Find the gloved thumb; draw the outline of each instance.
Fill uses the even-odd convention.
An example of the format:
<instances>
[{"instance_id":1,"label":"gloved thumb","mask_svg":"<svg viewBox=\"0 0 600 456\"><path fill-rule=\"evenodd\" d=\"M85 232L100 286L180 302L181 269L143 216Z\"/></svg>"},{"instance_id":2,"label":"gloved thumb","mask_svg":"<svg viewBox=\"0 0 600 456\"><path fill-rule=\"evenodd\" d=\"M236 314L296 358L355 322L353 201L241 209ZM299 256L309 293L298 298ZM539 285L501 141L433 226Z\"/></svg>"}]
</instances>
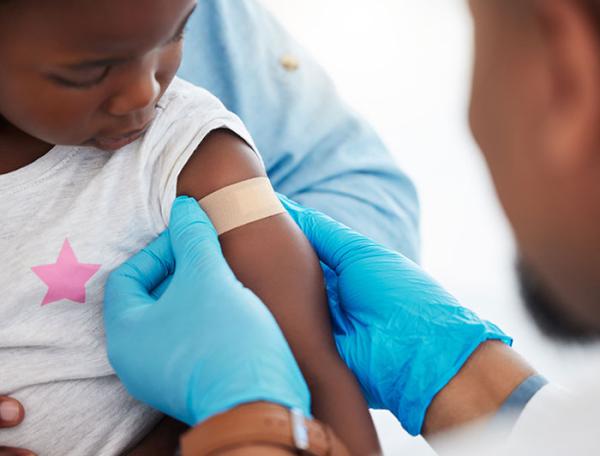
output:
<instances>
[{"instance_id":1,"label":"gloved thumb","mask_svg":"<svg viewBox=\"0 0 600 456\"><path fill-rule=\"evenodd\" d=\"M374 250L382 249L375 242L345 226L326 215L315 210L305 208L282 195L278 195L281 202L308 239L321 261L340 275L346 265L350 264L362 257L371 255Z\"/></svg>"},{"instance_id":2,"label":"gloved thumb","mask_svg":"<svg viewBox=\"0 0 600 456\"><path fill-rule=\"evenodd\" d=\"M169 231L172 249L175 257L176 268L178 272L185 271L184 275L188 278L190 274L199 274L205 278L207 274L217 273L222 274L224 268L231 272L223 256L216 231L208 216L202 209L195 199L188 197L178 197L173 204L170 218Z\"/></svg>"},{"instance_id":3,"label":"gloved thumb","mask_svg":"<svg viewBox=\"0 0 600 456\"><path fill-rule=\"evenodd\" d=\"M149 304L154 301L150 293L158 286L173 272L175 264L168 233L166 230L158 238L111 273L107 281L105 289L105 315L109 316L117 314L127 309Z\"/></svg>"}]
</instances>

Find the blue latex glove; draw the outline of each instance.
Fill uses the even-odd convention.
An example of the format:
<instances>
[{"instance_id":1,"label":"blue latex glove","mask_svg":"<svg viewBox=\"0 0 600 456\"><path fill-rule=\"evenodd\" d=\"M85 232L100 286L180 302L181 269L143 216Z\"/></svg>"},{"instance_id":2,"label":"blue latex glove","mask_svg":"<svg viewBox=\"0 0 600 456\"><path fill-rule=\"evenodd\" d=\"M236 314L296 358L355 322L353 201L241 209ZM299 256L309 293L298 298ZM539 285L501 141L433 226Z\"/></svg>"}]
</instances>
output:
<instances>
[{"instance_id":1,"label":"blue latex glove","mask_svg":"<svg viewBox=\"0 0 600 456\"><path fill-rule=\"evenodd\" d=\"M262 302L238 281L224 259L214 227L194 199L178 197L173 206L169 229L154 242L111 274L106 286L105 299L105 324L109 359L122 382L133 397L191 425L241 404L256 401L266 401L300 409L309 417L309 391L289 347L274 318Z\"/></svg>"},{"instance_id":2,"label":"blue latex glove","mask_svg":"<svg viewBox=\"0 0 600 456\"><path fill-rule=\"evenodd\" d=\"M371 408L391 410L409 433L417 436L421 431L426 412L434 396L447 385L482 342L496 338L510 345L513 341L493 324L480 320L474 313L463 307L417 265L400 254L387 249L317 211L304 208L286 198L280 197L286 208L309 239L321 260L337 277L337 289L330 289L332 281L328 277L328 287L335 339L341 356L357 377Z\"/></svg>"}]
</instances>

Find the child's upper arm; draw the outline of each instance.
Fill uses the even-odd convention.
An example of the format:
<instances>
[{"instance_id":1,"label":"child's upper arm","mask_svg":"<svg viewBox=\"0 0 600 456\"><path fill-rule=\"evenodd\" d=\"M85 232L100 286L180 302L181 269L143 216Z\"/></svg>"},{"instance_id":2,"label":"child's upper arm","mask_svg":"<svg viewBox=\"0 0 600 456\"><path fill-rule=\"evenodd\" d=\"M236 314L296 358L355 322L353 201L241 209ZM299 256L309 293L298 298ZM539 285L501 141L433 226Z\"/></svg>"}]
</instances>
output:
<instances>
[{"instance_id":1,"label":"child's upper arm","mask_svg":"<svg viewBox=\"0 0 600 456\"><path fill-rule=\"evenodd\" d=\"M250 223L224 233L219 239L225 257L238 279L264 302L277 320L293 352L311 391L314 415L331 426L356 454L377 454L379 447L376 434L365 403L356 380L339 357L333 337L322 272L318 259L304 235L287 213L280 214ZM221 129L208 136L194 154L181 173L178 183L178 194L201 199L229 185L266 175L261 162L250 146L234 134Z\"/></svg>"},{"instance_id":2,"label":"child's upper arm","mask_svg":"<svg viewBox=\"0 0 600 456\"><path fill-rule=\"evenodd\" d=\"M324 300L324 290L322 274L318 261L308 242L288 214L281 214L231 230L220 237L223 253L238 278L261 298L274 314L288 339L302 368L302 359L325 352L324 347L331 346L331 353L336 353L331 331L327 306ZM236 135L226 130L218 130L209 135L199 147L180 174L177 191L179 195L185 195L200 199L224 187L249 179L266 175L263 165L252 148Z\"/></svg>"},{"instance_id":3,"label":"child's upper arm","mask_svg":"<svg viewBox=\"0 0 600 456\"><path fill-rule=\"evenodd\" d=\"M177 191L178 195L184 195L200 199L226 186L252 178L266 176L264 168L258 157L251 147L234 133L227 130L216 130L207 136L194 153L182 171L178 180Z\"/></svg>"}]
</instances>

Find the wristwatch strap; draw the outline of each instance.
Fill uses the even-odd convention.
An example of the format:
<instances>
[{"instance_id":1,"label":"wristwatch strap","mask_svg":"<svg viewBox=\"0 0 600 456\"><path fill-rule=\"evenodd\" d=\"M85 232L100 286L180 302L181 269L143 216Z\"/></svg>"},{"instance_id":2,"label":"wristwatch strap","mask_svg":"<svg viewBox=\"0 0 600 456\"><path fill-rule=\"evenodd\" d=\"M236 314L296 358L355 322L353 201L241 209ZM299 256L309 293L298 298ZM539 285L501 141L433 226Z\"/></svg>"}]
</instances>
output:
<instances>
[{"instance_id":1,"label":"wristwatch strap","mask_svg":"<svg viewBox=\"0 0 600 456\"><path fill-rule=\"evenodd\" d=\"M349 456L349 452L329 427L315 420L306 419L301 429L298 428L298 418L288 409L279 405L261 402L240 406L210 419L184 434L181 440L181 451L184 456L203 456L214 455L221 451L251 445L265 445L288 449L292 452L308 456ZM302 436L304 428L307 434Z\"/></svg>"}]
</instances>

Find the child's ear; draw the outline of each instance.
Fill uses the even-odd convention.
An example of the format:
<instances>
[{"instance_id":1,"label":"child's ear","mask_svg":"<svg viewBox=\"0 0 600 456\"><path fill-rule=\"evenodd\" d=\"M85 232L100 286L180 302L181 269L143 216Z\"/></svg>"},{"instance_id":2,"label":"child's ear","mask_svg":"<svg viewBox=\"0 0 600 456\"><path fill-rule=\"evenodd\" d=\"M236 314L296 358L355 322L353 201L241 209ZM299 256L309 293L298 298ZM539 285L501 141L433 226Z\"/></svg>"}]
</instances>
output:
<instances>
[{"instance_id":1,"label":"child's ear","mask_svg":"<svg viewBox=\"0 0 600 456\"><path fill-rule=\"evenodd\" d=\"M204 139L183 169L178 179L177 194L190 196L199 200L208 195L224 187L253 178L266 176L264 168L255 151L242 139L230 130L220 129L212 132Z\"/></svg>"}]
</instances>

